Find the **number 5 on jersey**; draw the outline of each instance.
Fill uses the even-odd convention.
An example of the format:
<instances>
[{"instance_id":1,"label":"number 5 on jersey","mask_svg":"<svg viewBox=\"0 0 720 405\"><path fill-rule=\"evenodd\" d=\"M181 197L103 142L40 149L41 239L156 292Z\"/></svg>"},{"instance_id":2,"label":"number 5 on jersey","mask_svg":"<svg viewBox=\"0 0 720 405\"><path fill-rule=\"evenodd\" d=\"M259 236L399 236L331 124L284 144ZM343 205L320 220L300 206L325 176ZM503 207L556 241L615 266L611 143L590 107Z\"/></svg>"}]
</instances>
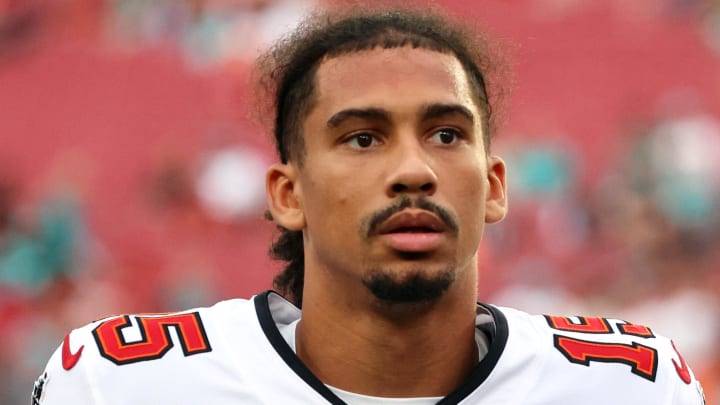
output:
<instances>
[{"instance_id":1,"label":"number 5 on jersey","mask_svg":"<svg viewBox=\"0 0 720 405\"><path fill-rule=\"evenodd\" d=\"M103 322L92 331L101 355L116 364L121 365L162 358L174 345L170 332L170 327L175 329L185 356L189 356L210 351L212 350L198 312L191 313L156 316L135 316L141 340L132 342L127 342L122 332L123 329L131 327L132 323L130 316L117 317Z\"/></svg>"}]
</instances>

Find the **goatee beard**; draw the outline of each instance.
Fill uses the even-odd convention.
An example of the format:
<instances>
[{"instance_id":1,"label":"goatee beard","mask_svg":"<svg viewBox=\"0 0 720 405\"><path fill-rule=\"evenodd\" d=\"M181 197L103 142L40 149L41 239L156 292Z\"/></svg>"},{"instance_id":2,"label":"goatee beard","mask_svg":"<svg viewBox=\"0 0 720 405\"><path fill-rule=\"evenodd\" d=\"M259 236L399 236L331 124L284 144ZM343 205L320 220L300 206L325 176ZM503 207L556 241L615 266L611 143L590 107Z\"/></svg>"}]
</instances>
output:
<instances>
[{"instance_id":1,"label":"goatee beard","mask_svg":"<svg viewBox=\"0 0 720 405\"><path fill-rule=\"evenodd\" d=\"M443 296L455 279L454 271L448 270L429 275L421 271L414 271L409 274L403 274L400 278L386 271L376 270L370 273L362 282L375 297L383 303L388 304L398 304L431 303Z\"/></svg>"}]
</instances>

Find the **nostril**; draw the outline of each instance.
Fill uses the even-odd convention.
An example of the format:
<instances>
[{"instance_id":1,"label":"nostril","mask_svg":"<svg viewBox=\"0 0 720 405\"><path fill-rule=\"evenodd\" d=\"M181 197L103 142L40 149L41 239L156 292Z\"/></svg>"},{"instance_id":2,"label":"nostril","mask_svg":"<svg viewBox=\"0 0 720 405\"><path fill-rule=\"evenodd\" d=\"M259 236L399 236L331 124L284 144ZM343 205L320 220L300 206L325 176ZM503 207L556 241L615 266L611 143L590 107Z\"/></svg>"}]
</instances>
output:
<instances>
[{"instance_id":1,"label":"nostril","mask_svg":"<svg viewBox=\"0 0 720 405\"><path fill-rule=\"evenodd\" d=\"M392 188L393 192L398 193L406 191L409 188L405 185L400 183L395 183L397 184L393 184Z\"/></svg>"},{"instance_id":2,"label":"nostril","mask_svg":"<svg viewBox=\"0 0 720 405\"><path fill-rule=\"evenodd\" d=\"M401 193L410 192L411 190L418 191L425 193L429 193L433 191L436 185L432 182L425 183L417 187L412 187L408 185L401 182L402 183L397 183L393 184L391 188L393 193Z\"/></svg>"}]
</instances>

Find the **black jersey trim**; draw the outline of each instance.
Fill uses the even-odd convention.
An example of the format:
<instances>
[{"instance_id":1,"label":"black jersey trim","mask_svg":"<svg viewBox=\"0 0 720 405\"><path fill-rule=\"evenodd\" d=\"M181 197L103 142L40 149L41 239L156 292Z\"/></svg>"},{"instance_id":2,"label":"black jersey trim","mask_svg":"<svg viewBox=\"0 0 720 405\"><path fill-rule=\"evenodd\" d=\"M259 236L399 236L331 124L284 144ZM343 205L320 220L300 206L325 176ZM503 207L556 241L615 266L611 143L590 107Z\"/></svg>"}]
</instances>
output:
<instances>
[{"instance_id":1,"label":"black jersey trim","mask_svg":"<svg viewBox=\"0 0 720 405\"><path fill-rule=\"evenodd\" d=\"M490 305L479 303L478 305L490 312L495 324L487 328L479 327L481 331L487 335L490 343L488 352L462 384L455 390L438 402L438 405L446 405L457 404L471 394L486 380L497 364L506 346L509 330L506 317L500 310ZM278 330L269 307L269 294L278 294L273 291L267 291L256 296L254 302L257 315L262 329L268 340L276 351L290 368L310 386L332 404L339 405L347 405L338 397L304 365L287 343Z\"/></svg>"},{"instance_id":2,"label":"black jersey trim","mask_svg":"<svg viewBox=\"0 0 720 405\"><path fill-rule=\"evenodd\" d=\"M437 403L440 405L447 405L456 404L463 400L473 392L486 380L497 364L506 346L509 333L507 319L501 311L492 305L477 303L483 308L487 310L491 315L494 321L494 325L490 325L486 328L481 326L477 327L487 335L490 343L487 354L485 356L461 385L447 396Z\"/></svg>"},{"instance_id":3,"label":"black jersey trim","mask_svg":"<svg viewBox=\"0 0 720 405\"><path fill-rule=\"evenodd\" d=\"M280 356L291 369L310 386L332 404L337 405L348 405L328 389L326 385L319 380L300 360L292 349L287 343L278 330L269 307L269 294L278 294L273 291L267 291L256 296L254 302L256 311L261 327L269 342Z\"/></svg>"}]
</instances>

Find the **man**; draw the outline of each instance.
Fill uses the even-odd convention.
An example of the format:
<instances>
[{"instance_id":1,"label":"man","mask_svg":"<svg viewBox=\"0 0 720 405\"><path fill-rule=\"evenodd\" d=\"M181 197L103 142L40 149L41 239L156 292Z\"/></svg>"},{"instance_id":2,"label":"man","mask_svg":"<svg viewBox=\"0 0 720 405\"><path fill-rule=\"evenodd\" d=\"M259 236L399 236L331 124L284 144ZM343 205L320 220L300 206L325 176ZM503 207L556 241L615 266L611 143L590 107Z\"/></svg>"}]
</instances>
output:
<instances>
[{"instance_id":1,"label":"man","mask_svg":"<svg viewBox=\"0 0 720 405\"><path fill-rule=\"evenodd\" d=\"M507 211L505 163L489 153L491 112L485 75L487 59L476 42L454 22L437 16L398 12L353 12L316 17L275 47L263 61L274 100L275 136L280 161L267 172L269 215L283 231L271 251L289 264L276 281L277 288L298 307L274 292L174 314L108 317L68 334L35 387L34 399L41 404L195 404L200 403L335 404L702 404L700 385L670 341L646 328L619 320L582 317L532 316L515 310L477 303L477 250L486 224L500 221Z\"/></svg>"}]
</instances>

